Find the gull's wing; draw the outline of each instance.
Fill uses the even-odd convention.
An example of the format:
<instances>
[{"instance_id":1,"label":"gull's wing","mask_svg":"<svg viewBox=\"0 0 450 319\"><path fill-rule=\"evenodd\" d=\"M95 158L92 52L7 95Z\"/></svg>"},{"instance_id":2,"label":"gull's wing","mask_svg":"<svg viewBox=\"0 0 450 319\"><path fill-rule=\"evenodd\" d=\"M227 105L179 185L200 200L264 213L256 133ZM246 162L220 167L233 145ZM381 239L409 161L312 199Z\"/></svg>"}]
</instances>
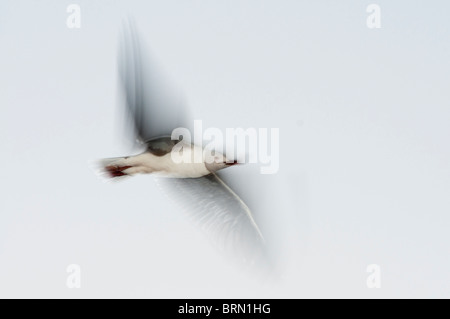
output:
<instances>
[{"instance_id":1,"label":"gull's wing","mask_svg":"<svg viewBox=\"0 0 450 319\"><path fill-rule=\"evenodd\" d=\"M266 255L264 239L254 219L250 210L237 194L215 173L199 178L174 179L170 178L158 178L157 183L167 195L181 205L182 209L186 211L193 221L204 231L215 247L225 254L235 257L246 266L261 265L266 262Z\"/></svg>"},{"instance_id":2,"label":"gull's wing","mask_svg":"<svg viewBox=\"0 0 450 319\"><path fill-rule=\"evenodd\" d=\"M120 47L118 60L120 84L124 95L127 113L134 132L134 139L142 143L158 137L171 135L172 130L185 124L185 106L180 94L170 85L158 70L156 66L150 62L150 55L145 51L132 20L129 19L124 22L120 42Z\"/></svg>"}]
</instances>

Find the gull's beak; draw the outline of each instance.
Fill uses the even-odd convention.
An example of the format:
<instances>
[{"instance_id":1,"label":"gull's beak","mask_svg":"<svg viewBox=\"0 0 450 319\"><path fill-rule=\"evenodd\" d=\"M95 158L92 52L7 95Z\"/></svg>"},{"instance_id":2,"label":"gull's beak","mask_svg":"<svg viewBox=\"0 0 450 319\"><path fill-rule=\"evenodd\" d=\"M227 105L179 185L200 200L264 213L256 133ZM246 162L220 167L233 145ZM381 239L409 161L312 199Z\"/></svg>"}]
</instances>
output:
<instances>
[{"instance_id":1,"label":"gull's beak","mask_svg":"<svg viewBox=\"0 0 450 319\"><path fill-rule=\"evenodd\" d=\"M232 161L234 162L226 162L227 167L228 166L232 166L238 164L239 164L237 160Z\"/></svg>"}]
</instances>

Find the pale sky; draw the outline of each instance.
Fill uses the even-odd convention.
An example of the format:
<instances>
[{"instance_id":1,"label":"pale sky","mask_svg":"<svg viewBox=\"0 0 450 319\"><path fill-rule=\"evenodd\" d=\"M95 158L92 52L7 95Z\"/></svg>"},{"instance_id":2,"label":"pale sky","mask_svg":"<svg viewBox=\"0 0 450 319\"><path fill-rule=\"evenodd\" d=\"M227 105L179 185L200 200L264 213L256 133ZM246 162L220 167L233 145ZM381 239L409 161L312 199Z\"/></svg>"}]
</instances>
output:
<instances>
[{"instance_id":1,"label":"pale sky","mask_svg":"<svg viewBox=\"0 0 450 319\"><path fill-rule=\"evenodd\" d=\"M0 147L0 186L0 297L144 297L212 298L305 297L449 297L450 189L450 85L448 1L434 1L432 5L422 1L205 1L55 1L4 1L0 2ZM277 251L277 278L264 282L237 269L212 248L204 236L157 187L151 175L134 177L120 183L104 183L88 166L91 160L129 154L121 129L118 106L117 52L120 26L126 15L133 15L142 38L151 48L155 61L184 94L192 116L207 127L280 128L280 169L276 175L260 175L258 164L231 168L225 173L236 181L235 189L244 198L261 198L261 211L254 211ZM67 6L72 3L81 5L81 29L66 28ZM368 29L366 7L372 2L381 6L381 29ZM66 267L74 263L81 267L81 289L68 289ZM366 284L368 264L380 265L381 289L369 289Z\"/></svg>"}]
</instances>

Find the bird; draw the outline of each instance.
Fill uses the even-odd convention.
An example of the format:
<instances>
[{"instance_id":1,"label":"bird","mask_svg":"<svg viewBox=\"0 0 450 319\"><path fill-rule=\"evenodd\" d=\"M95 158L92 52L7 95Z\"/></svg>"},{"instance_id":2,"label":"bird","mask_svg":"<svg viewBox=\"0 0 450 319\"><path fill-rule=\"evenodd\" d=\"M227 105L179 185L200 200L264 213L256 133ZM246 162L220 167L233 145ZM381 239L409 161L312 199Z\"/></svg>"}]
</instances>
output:
<instances>
[{"instance_id":1,"label":"bird","mask_svg":"<svg viewBox=\"0 0 450 319\"><path fill-rule=\"evenodd\" d=\"M265 263L266 257L265 239L249 207L220 176L220 171L238 164L236 160L228 158L220 152L214 152L214 161L205 161L204 151L203 147L187 141L181 136L177 139L172 137L172 131L178 127L188 127L187 115L187 106L172 94L164 85L164 81L154 66L149 62L148 55L144 51L133 20L127 18L122 28L118 58L119 83L124 96L125 112L130 129L132 144L141 147L143 151L135 155L100 160L100 170L102 175L111 179L125 178L138 174L149 174L153 175L159 188L174 201L187 213L191 220L199 226L216 249L248 268ZM171 152L179 148L188 159L197 156L202 161L175 162Z\"/></svg>"}]
</instances>

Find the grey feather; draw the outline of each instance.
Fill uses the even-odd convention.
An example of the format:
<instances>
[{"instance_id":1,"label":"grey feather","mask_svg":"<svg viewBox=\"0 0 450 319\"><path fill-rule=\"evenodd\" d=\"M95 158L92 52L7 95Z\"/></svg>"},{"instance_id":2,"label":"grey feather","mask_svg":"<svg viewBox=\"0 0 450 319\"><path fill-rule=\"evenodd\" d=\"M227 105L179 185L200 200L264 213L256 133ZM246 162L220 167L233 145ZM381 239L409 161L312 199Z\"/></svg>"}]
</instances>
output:
<instances>
[{"instance_id":1,"label":"grey feather","mask_svg":"<svg viewBox=\"0 0 450 319\"><path fill-rule=\"evenodd\" d=\"M120 47L118 61L120 82L124 95L127 113L136 139L142 143L163 136L170 136L174 128L181 127L186 127L186 107L181 96L159 71L156 66L150 63L149 54L145 52L132 20L128 19L124 23L122 34L120 41Z\"/></svg>"},{"instance_id":2,"label":"grey feather","mask_svg":"<svg viewBox=\"0 0 450 319\"><path fill-rule=\"evenodd\" d=\"M173 148L179 141L177 140L172 140L170 136L165 136L167 137L162 137L153 139L149 141L147 141L147 151L153 154L153 155L160 156L166 155L166 154L171 152Z\"/></svg>"}]
</instances>

